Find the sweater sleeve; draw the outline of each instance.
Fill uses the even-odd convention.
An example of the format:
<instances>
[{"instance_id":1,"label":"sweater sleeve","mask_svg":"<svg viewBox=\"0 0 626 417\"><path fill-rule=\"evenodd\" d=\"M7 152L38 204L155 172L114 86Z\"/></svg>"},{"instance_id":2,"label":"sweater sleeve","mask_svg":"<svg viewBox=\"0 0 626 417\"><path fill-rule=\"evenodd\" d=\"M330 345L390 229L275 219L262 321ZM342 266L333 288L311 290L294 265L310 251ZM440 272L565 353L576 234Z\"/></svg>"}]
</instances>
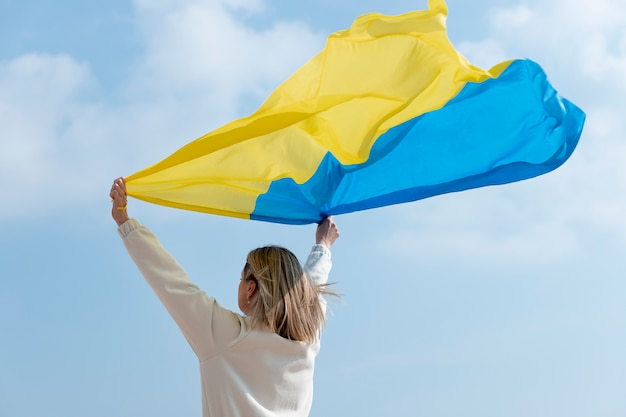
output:
<instances>
[{"instance_id":1,"label":"sweater sleeve","mask_svg":"<svg viewBox=\"0 0 626 417\"><path fill-rule=\"evenodd\" d=\"M317 244L313 246L313 247L304 265L304 271L308 278L315 284L326 284L332 266L330 249L323 245Z\"/></svg>"},{"instance_id":2,"label":"sweater sleeve","mask_svg":"<svg viewBox=\"0 0 626 417\"><path fill-rule=\"evenodd\" d=\"M134 219L130 219L119 227L118 231L130 256L148 283L175 321L199 359L203 360L212 356L224 348L241 333L241 317L233 312L219 306L213 297L209 297L192 282L186 273L171 255L166 251L153 233Z\"/></svg>"}]
</instances>

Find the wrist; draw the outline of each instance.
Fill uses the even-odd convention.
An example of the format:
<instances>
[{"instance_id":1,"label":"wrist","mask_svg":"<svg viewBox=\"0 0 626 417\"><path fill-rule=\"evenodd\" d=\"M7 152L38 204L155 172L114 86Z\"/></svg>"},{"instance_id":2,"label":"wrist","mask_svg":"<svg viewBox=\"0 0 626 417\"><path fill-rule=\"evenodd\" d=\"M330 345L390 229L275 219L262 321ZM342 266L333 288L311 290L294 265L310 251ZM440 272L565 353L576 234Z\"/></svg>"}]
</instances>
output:
<instances>
[{"instance_id":1,"label":"wrist","mask_svg":"<svg viewBox=\"0 0 626 417\"><path fill-rule=\"evenodd\" d=\"M316 241L316 245L321 245L327 247L325 248L330 248L331 244L327 241L325 240L321 240L321 239Z\"/></svg>"},{"instance_id":2,"label":"wrist","mask_svg":"<svg viewBox=\"0 0 626 417\"><path fill-rule=\"evenodd\" d=\"M125 223L125 222L129 220L129 216L128 215L124 213L124 215L116 216L114 219L118 227Z\"/></svg>"}]
</instances>

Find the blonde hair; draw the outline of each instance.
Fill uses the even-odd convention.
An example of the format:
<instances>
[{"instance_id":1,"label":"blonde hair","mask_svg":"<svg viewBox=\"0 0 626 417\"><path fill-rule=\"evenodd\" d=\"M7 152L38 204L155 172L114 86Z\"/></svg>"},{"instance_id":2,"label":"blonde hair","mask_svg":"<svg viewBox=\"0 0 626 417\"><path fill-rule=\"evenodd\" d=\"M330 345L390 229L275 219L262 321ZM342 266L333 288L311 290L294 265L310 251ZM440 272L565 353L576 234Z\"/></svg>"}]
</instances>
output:
<instances>
[{"instance_id":1,"label":"blonde hair","mask_svg":"<svg viewBox=\"0 0 626 417\"><path fill-rule=\"evenodd\" d=\"M311 343L317 339L325 323L325 315L321 297L323 294L338 295L326 288L326 284L315 284L306 277L302 267L296 256L290 250L277 246L266 246L251 251L248 255L243 274L245 280L255 280L257 285L257 295L254 299L247 313L252 320L253 326L264 325L271 331L287 339Z\"/></svg>"}]
</instances>

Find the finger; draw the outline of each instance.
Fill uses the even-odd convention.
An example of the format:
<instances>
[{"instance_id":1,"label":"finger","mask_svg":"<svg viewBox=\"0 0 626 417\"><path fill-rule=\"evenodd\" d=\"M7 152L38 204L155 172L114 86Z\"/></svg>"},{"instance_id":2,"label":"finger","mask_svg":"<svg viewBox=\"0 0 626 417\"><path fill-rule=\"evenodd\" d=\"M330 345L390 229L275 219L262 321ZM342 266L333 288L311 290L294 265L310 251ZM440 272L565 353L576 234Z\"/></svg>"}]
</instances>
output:
<instances>
[{"instance_id":1,"label":"finger","mask_svg":"<svg viewBox=\"0 0 626 417\"><path fill-rule=\"evenodd\" d=\"M123 189L119 183L117 181L115 184L114 182L113 191L115 192L119 195L122 196L125 194Z\"/></svg>"},{"instance_id":2,"label":"finger","mask_svg":"<svg viewBox=\"0 0 626 417\"><path fill-rule=\"evenodd\" d=\"M118 178L116 181L115 186L116 184L116 188L120 193L120 194L125 196L126 194L126 189L125 182L123 178Z\"/></svg>"},{"instance_id":3,"label":"finger","mask_svg":"<svg viewBox=\"0 0 626 417\"><path fill-rule=\"evenodd\" d=\"M111 193L110 195L114 202L122 205L125 204L125 199L126 201L125 195L118 189L114 189Z\"/></svg>"},{"instance_id":4,"label":"finger","mask_svg":"<svg viewBox=\"0 0 626 417\"><path fill-rule=\"evenodd\" d=\"M120 176L120 178L116 178L112 183L112 187L110 188L114 189L118 187L122 184L123 184L123 180Z\"/></svg>"}]
</instances>

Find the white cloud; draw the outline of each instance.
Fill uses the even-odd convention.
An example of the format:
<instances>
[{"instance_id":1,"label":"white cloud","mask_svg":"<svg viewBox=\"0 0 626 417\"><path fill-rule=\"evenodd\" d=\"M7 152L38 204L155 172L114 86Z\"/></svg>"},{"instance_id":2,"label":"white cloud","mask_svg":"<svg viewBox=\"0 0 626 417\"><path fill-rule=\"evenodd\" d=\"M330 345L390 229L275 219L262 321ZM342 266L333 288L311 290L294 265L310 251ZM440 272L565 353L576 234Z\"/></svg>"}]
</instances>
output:
<instances>
[{"instance_id":1,"label":"white cloud","mask_svg":"<svg viewBox=\"0 0 626 417\"><path fill-rule=\"evenodd\" d=\"M460 44L460 49L466 52L470 60L475 53L478 59L482 59L480 49L487 51L494 50L505 51L508 58L527 57L538 61L551 73L557 73L563 80L580 89L604 87L608 84L611 88L619 87L622 92L626 91L626 4L620 0L604 0L593 2L578 0L556 0L547 2L533 1L520 5L493 9L489 14L491 36L481 42ZM496 62L484 65L490 66Z\"/></svg>"},{"instance_id":2,"label":"white cloud","mask_svg":"<svg viewBox=\"0 0 626 417\"><path fill-rule=\"evenodd\" d=\"M72 108L80 91L90 85L89 69L76 62L70 56L56 55L29 54L6 63L0 63L0 105L2 109L0 126L3 152L0 156L2 160L2 169L9 169L21 174L28 174L29 170L24 163L33 158L45 159L45 152L49 151L52 145L48 139L53 133L64 127L71 115L67 110Z\"/></svg>"},{"instance_id":3,"label":"white cloud","mask_svg":"<svg viewBox=\"0 0 626 417\"><path fill-rule=\"evenodd\" d=\"M523 28L532 22L532 20L536 18L536 13L531 10L526 4L520 4L522 5L517 5L510 8L500 9L493 11L491 18L493 26L501 30L508 30L512 28Z\"/></svg>"},{"instance_id":4,"label":"white cloud","mask_svg":"<svg viewBox=\"0 0 626 417\"><path fill-rule=\"evenodd\" d=\"M63 54L54 55L31 53L0 64L0 137L2 153L0 153L0 176L3 195L10 196L11 204L3 204L0 210L0 217L15 214L27 214L42 209L39 205L54 199L55 195L71 191L63 184L68 166L74 163L75 150L78 145L82 149L90 147L92 136L85 136L78 142L73 134L96 110L96 106L85 97L94 89L94 81L87 65Z\"/></svg>"},{"instance_id":5,"label":"white cloud","mask_svg":"<svg viewBox=\"0 0 626 417\"><path fill-rule=\"evenodd\" d=\"M137 87L149 91L159 91L166 95L171 94L208 98L216 105L213 110L230 117L240 109L242 97L251 95L260 101L280 82L304 63L323 46L321 37L314 35L304 24L279 22L266 29L253 29L238 13L234 13L221 2L175 1L176 7L163 13L162 7L151 2L138 2L138 25L146 45L146 51L136 72L131 91L136 91ZM242 2L233 2L237 6Z\"/></svg>"}]
</instances>

